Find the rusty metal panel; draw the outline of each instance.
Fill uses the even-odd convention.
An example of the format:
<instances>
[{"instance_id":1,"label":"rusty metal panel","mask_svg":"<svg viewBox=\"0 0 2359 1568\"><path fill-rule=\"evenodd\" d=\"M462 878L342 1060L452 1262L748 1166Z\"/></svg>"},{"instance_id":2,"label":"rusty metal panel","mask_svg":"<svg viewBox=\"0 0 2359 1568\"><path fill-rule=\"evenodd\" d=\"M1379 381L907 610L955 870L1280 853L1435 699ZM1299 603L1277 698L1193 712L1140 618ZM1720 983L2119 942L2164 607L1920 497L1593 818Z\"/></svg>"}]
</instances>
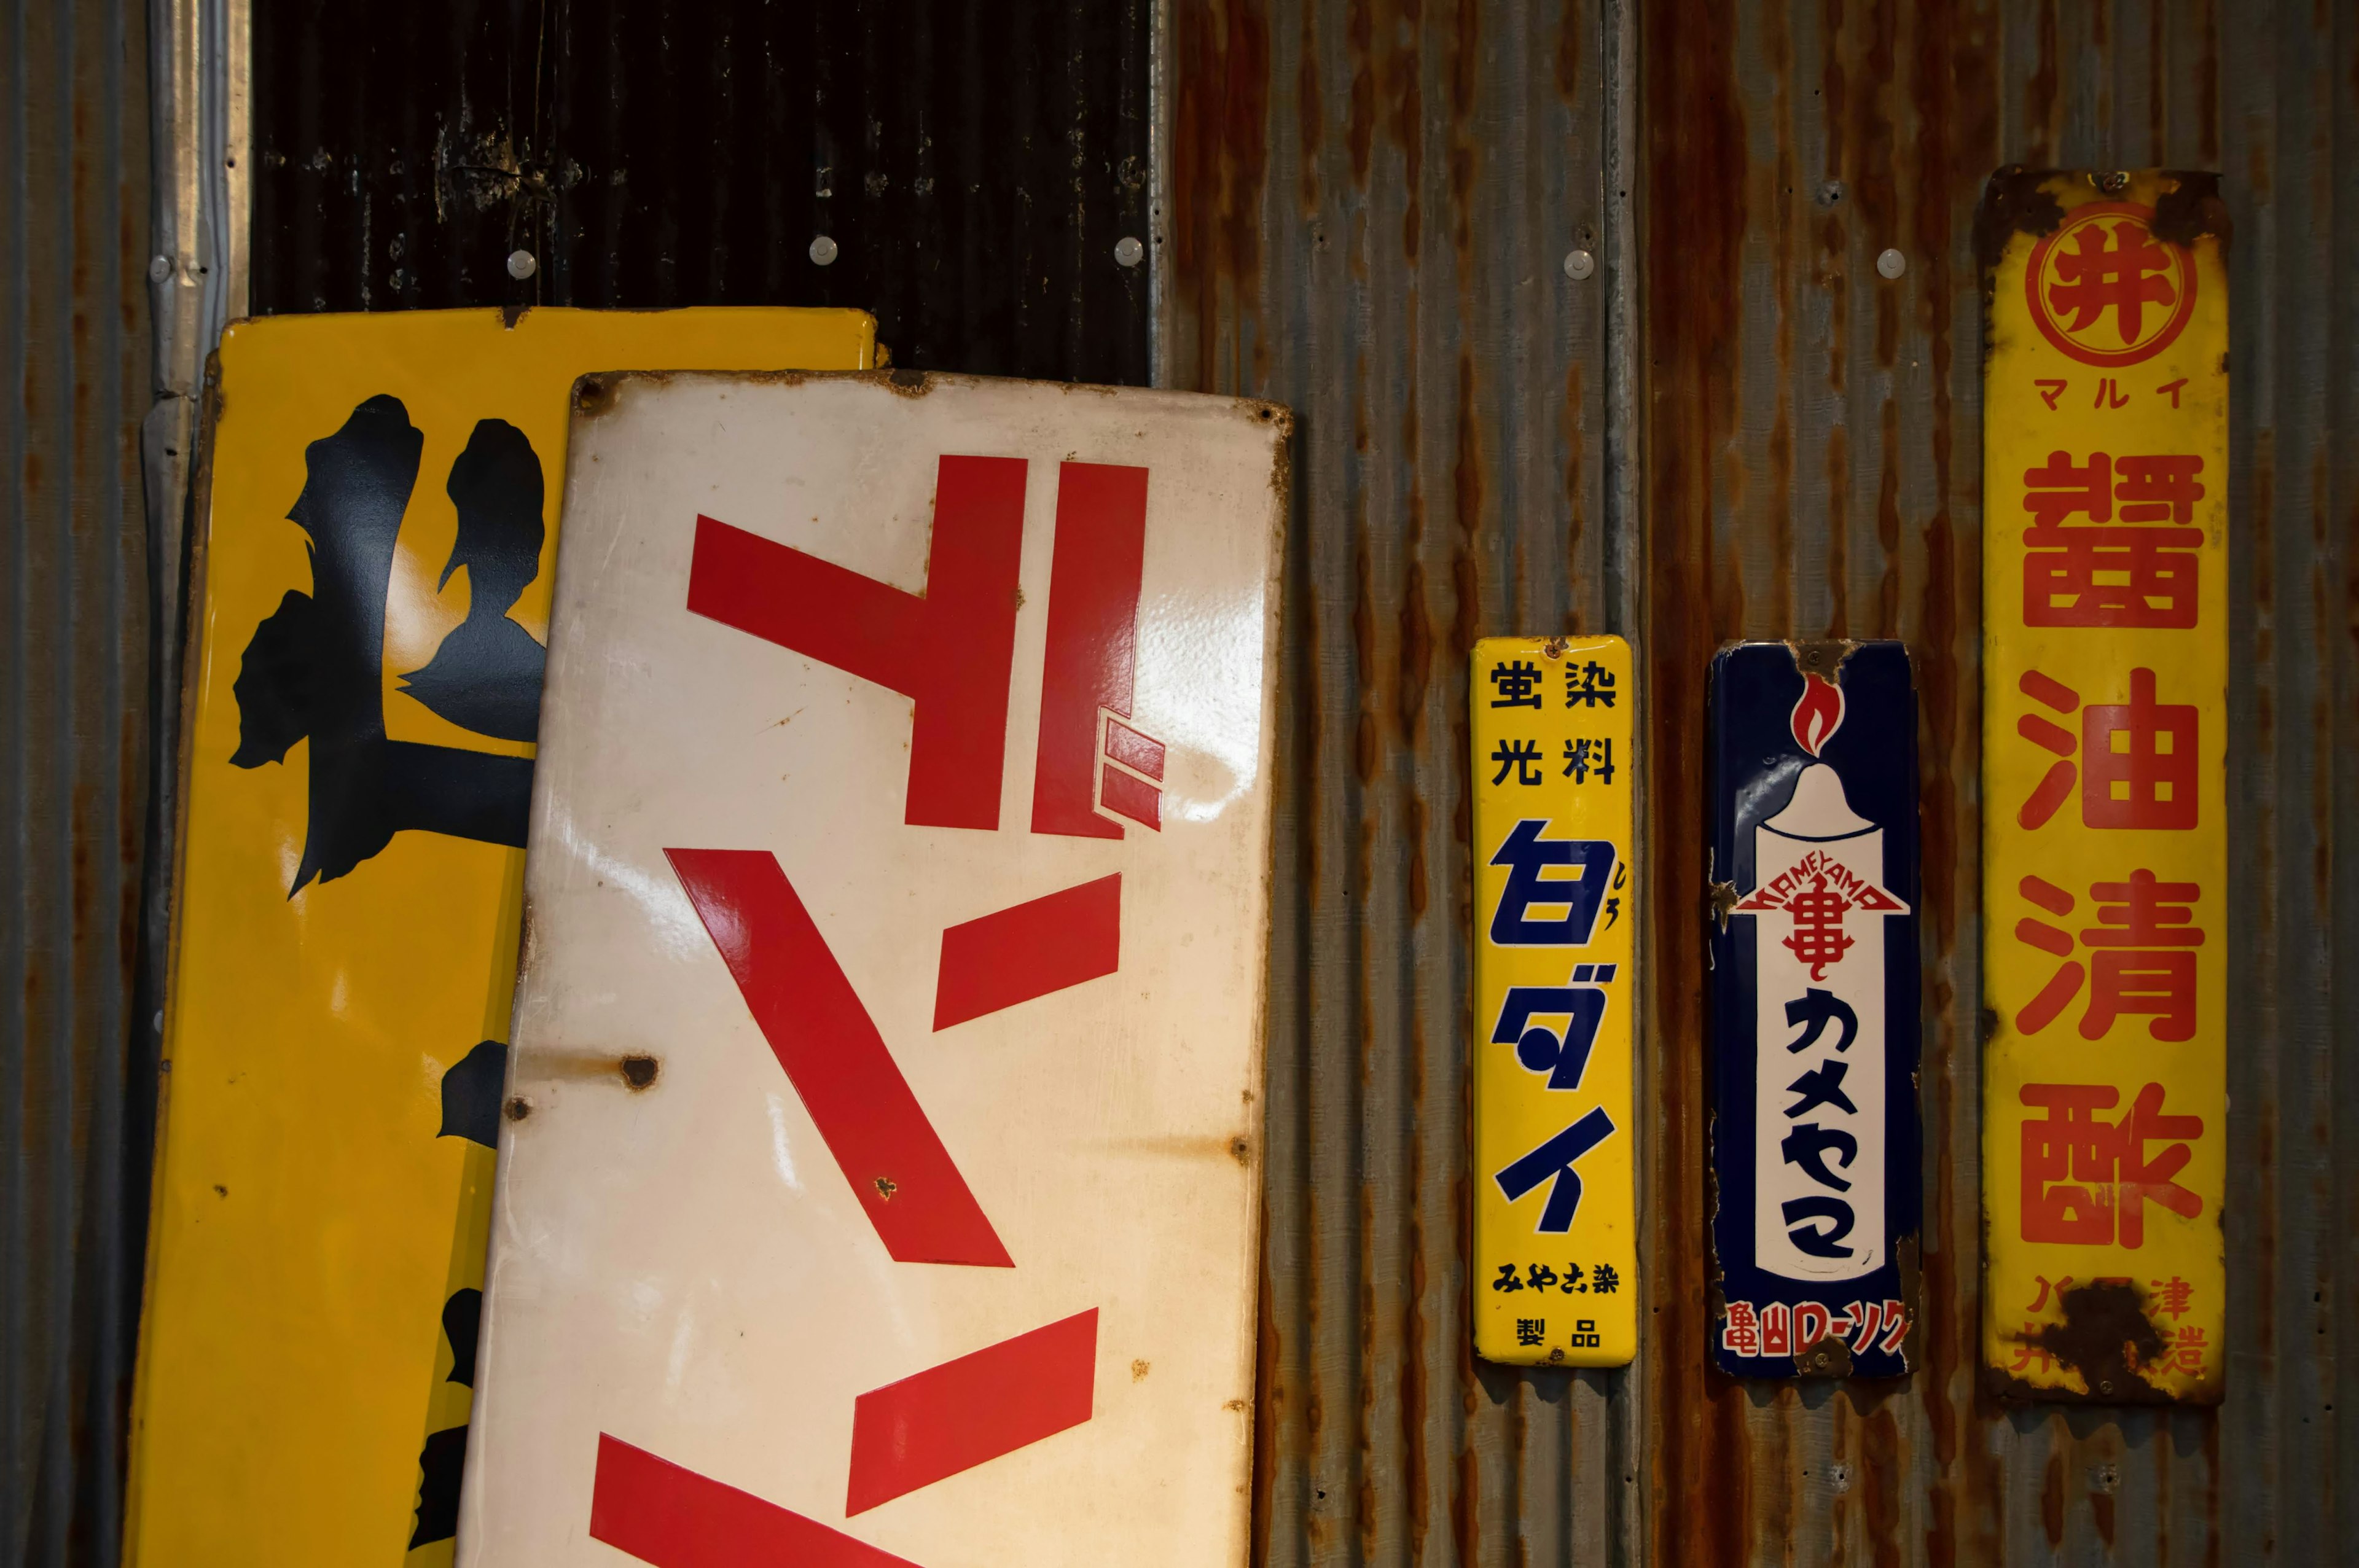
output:
<instances>
[{"instance_id":1,"label":"rusty metal panel","mask_svg":"<svg viewBox=\"0 0 2359 1568\"><path fill-rule=\"evenodd\" d=\"M1725 636L1902 636L1918 660L1923 703L1927 1178L1926 1363L1909 1382L1775 1395L1706 1374L1694 1353L1702 1281L1669 1280L1658 1319L1649 1539L1657 1561L2114 1562L2328 1561L2351 1526L2334 1484L2353 1468L2334 1303L2352 1281L2348 1241L2359 1104L2333 1071L2351 1037L2332 1022L2330 958L2349 952L2352 882L2331 851L2354 800L2332 759L2349 751L2348 542L2355 465L2325 437L2350 407L2354 166L2349 159L2354 31L2348 7L1886 4L1795 4L1653 8L1646 39L1648 546L1658 815L1678 810L1694 788L1671 760L1694 755L1694 681L1711 647ZM1974 205L1991 170L2016 161L2043 167L2219 168L2234 223L2230 709L2261 715L2230 761L2231 1005L2228 1247L2231 1401L2219 1413L1995 1409L1972 1387L1980 1297L1979 1157L1980 364ZM1666 1139L1654 1211L1658 1253L1677 1256L1704 1204L1690 1159ZM1656 964L1658 1046L1691 1029L1692 946L1668 915ZM1691 1065L1667 1050L1658 1083L1674 1137L1690 1137L1701 1086ZM1676 911L1701 874L1658 838L1659 911Z\"/></svg>"},{"instance_id":2,"label":"rusty metal panel","mask_svg":"<svg viewBox=\"0 0 2359 1568\"><path fill-rule=\"evenodd\" d=\"M2166 0L1648 5L1634 72L1607 72L1615 9L1192 0L1174 5L1169 49L1171 218L1164 372L1172 384L1280 397L1299 416L1284 682L1258 1522L1267 1563L1573 1562L2326 1562L2359 1525L2359 1357L2338 1354L2344 1298L2359 1285L2359 1101L2332 974L2359 960L2359 887L2334 852L2359 820L2352 620L2359 456L2329 435L2357 415L2359 24L2348 8ZM1984 179L2002 164L2218 168L2234 224L2230 708L2257 716L2230 762L2231 949L2230 1402L2219 1411L1998 1411L1973 1389L1979 1291L1980 327L1973 213ZM1926 1361L1909 1380L1771 1390L1707 1371L1701 925L1703 680L1724 638L1906 638L1922 691ZM1458 1358L1465 1308L1466 841L1460 661L1473 634L1552 625L1638 635L1649 729L1653 1015L1642 1035L1640 1096L1652 1113L1640 1363L1628 1373L1506 1372ZM1613 232L1584 289L1558 265L1621 186L1598 182L1636 94L1644 338L1610 358ZM1646 613L1616 621L1615 565L1637 553ZM1617 476L1635 466L1647 527L1615 532ZM1643 445L1604 442L1641 418Z\"/></svg>"},{"instance_id":3,"label":"rusty metal panel","mask_svg":"<svg viewBox=\"0 0 2359 1568\"><path fill-rule=\"evenodd\" d=\"M149 402L146 238L148 198L145 8L128 0L12 0L0 6L0 598L6 651L0 662L0 1562L38 1565L113 1563L120 1513L120 1453L136 1314L153 1070L134 1059L132 1016L150 702L148 580L137 431Z\"/></svg>"},{"instance_id":4,"label":"rusty metal panel","mask_svg":"<svg viewBox=\"0 0 2359 1568\"><path fill-rule=\"evenodd\" d=\"M321 0L260 0L254 19L253 296L256 314L503 304L639 308L694 305L841 306L871 310L897 364L1137 384L1147 376L1148 0L1071 0L1012 7L882 0L817 5L441 0L387 12Z\"/></svg>"},{"instance_id":5,"label":"rusty metal panel","mask_svg":"<svg viewBox=\"0 0 2359 1568\"><path fill-rule=\"evenodd\" d=\"M1509 1368L1470 1356L1469 1061L1472 874L1466 660L1478 635L1622 633L1605 516L1604 27L1598 7L1471 0L1461 5L1232 1L1174 5L1169 44L1172 205L1166 373L1172 385L1268 395L1299 409L1280 701L1277 840L1270 988L1267 1225L1256 1466L1258 1551L1266 1563L1603 1563L1625 1559L1627 1479L1638 1465L1627 1396L1645 1370Z\"/></svg>"}]
</instances>

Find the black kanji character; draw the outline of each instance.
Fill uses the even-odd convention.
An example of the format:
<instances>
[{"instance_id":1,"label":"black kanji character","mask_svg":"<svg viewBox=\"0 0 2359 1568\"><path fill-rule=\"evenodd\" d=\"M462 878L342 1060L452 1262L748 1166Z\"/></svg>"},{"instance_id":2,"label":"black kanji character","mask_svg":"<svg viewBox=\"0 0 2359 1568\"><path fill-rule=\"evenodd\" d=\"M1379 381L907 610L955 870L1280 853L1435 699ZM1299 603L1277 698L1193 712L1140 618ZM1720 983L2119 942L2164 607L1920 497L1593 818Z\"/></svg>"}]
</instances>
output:
<instances>
[{"instance_id":1,"label":"black kanji character","mask_svg":"<svg viewBox=\"0 0 2359 1568\"><path fill-rule=\"evenodd\" d=\"M1506 741L1503 740L1489 759L1501 764L1492 782L1495 785L1503 783L1510 771L1516 772L1517 784L1528 786L1542 784L1544 775L1536 765L1543 760L1540 748L1537 741Z\"/></svg>"},{"instance_id":2,"label":"black kanji character","mask_svg":"<svg viewBox=\"0 0 2359 1568\"><path fill-rule=\"evenodd\" d=\"M1537 665L1523 660L1504 664L1495 664L1488 676L1499 693L1488 705L1494 708L1527 707L1537 709L1544 706L1538 691L1542 674Z\"/></svg>"}]
</instances>

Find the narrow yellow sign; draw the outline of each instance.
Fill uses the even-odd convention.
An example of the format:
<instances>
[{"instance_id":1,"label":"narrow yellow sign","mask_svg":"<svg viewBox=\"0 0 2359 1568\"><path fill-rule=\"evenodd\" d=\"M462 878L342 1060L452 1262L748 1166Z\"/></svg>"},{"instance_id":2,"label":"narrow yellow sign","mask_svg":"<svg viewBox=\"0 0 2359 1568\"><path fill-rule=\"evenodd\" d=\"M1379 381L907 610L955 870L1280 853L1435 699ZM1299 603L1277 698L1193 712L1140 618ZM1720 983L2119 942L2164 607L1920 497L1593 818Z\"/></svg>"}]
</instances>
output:
<instances>
[{"instance_id":1,"label":"narrow yellow sign","mask_svg":"<svg viewBox=\"0 0 2359 1568\"><path fill-rule=\"evenodd\" d=\"M1986 1379L1999 1396L2107 1402L2220 1401L2224 1385L2225 976L2232 941L2227 885L2228 291L2215 177L2152 171L2122 176L2006 169L1985 193L1984 853L1984 1275L1983 1346Z\"/></svg>"},{"instance_id":2,"label":"narrow yellow sign","mask_svg":"<svg viewBox=\"0 0 2359 1568\"><path fill-rule=\"evenodd\" d=\"M1634 1358L1636 1338L1633 1080L1634 952L1638 879L1634 865L1634 675L1628 645L1607 638L1484 638L1476 643L1472 668L1475 1011L1473 1020L1474 1346L1483 1358L1514 1365L1620 1366Z\"/></svg>"},{"instance_id":3,"label":"narrow yellow sign","mask_svg":"<svg viewBox=\"0 0 2359 1568\"><path fill-rule=\"evenodd\" d=\"M536 308L510 324L488 310L272 318L233 325L220 350L197 534L190 691L160 1127L125 1557L134 1568L449 1563L464 1445L520 912L524 841L572 382L609 368L864 368L874 358L874 320L860 311L769 309L611 313ZM616 1065L584 1056L582 1073L627 1092ZM572 852L597 859L594 824Z\"/></svg>"}]
</instances>

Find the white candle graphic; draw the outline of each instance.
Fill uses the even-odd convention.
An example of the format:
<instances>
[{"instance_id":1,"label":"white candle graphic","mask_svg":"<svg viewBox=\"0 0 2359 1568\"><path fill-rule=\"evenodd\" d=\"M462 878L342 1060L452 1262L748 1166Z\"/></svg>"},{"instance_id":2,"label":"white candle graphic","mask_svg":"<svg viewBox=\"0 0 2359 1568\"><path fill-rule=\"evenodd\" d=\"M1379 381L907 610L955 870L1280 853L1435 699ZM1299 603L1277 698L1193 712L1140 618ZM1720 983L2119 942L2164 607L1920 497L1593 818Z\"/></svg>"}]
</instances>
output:
<instances>
[{"instance_id":1,"label":"white candle graphic","mask_svg":"<svg viewBox=\"0 0 2359 1568\"><path fill-rule=\"evenodd\" d=\"M1907 905L1882 886L1885 830L1855 814L1834 767L1816 761L1799 770L1785 806L1754 829L1754 885L1732 913L1752 916L1757 982L1756 998L1755 1226L1756 1264L1768 1272L1804 1281L1840 1281L1867 1275L1886 1262L1886 917L1908 914ZM1790 721L1797 744L1814 759L1843 721L1841 688L1811 673Z\"/></svg>"}]
</instances>

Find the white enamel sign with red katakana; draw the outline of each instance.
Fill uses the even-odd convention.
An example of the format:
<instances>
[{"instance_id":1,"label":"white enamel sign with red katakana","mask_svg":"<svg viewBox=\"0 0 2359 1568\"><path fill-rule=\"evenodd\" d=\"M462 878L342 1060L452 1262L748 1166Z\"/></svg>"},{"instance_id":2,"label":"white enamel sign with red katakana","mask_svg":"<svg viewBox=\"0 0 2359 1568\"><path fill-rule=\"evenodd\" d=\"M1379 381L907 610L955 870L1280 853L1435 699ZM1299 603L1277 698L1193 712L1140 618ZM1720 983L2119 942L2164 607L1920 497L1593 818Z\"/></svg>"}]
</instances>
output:
<instances>
[{"instance_id":1,"label":"white enamel sign with red katakana","mask_svg":"<svg viewBox=\"0 0 2359 1568\"><path fill-rule=\"evenodd\" d=\"M2010 230L1988 276L1984 540L1984 966L1985 983L1984 1365L1989 1388L2003 1397L2122 1402L2221 1400L2228 1349L2222 1217L2226 1158L2227 750L2228 597L2227 292L2216 178L2155 171L2119 177L2009 170L1994 178L1984 213Z\"/></svg>"},{"instance_id":2,"label":"white enamel sign with red katakana","mask_svg":"<svg viewBox=\"0 0 2359 1568\"><path fill-rule=\"evenodd\" d=\"M525 935L458 1562L479 1568L638 1561L668 1568L772 1561L826 1568L1243 1563L1247 1551L1275 635L1288 416L1235 399L899 373L841 375L614 374L578 388L527 873Z\"/></svg>"}]
</instances>

